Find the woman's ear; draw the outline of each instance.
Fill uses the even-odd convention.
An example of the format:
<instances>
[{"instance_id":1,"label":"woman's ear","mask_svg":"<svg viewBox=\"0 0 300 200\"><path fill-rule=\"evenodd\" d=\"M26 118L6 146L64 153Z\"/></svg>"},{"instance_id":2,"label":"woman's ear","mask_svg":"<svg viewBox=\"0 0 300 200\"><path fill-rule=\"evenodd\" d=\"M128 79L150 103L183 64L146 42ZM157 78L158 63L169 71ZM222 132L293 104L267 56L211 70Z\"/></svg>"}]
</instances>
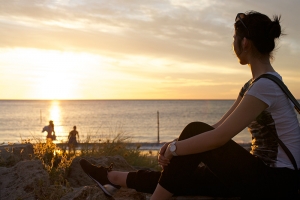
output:
<instances>
[{"instance_id":1,"label":"woman's ear","mask_svg":"<svg viewBox=\"0 0 300 200\"><path fill-rule=\"evenodd\" d=\"M248 51L249 50L251 45L250 46L250 42L245 36L242 41L242 46L244 51Z\"/></svg>"}]
</instances>

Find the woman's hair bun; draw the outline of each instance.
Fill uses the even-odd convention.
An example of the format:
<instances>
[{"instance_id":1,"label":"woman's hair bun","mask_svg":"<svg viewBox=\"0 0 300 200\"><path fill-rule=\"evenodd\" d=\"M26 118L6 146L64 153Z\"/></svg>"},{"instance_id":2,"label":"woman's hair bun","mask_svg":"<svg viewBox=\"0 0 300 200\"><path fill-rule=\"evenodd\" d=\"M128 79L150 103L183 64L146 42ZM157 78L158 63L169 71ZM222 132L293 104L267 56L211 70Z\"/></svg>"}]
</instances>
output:
<instances>
[{"instance_id":1,"label":"woman's hair bun","mask_svg":"<svg viewBox=\"0 0 300 200\"><path fill-rule=\"evenodd\" d=\"M281 30L280 21L281 16L274 16L274 20L271 22L270 23L268 27L268 36L271 38L279 38L281 34Z\"/></svg>"}]
</instances>

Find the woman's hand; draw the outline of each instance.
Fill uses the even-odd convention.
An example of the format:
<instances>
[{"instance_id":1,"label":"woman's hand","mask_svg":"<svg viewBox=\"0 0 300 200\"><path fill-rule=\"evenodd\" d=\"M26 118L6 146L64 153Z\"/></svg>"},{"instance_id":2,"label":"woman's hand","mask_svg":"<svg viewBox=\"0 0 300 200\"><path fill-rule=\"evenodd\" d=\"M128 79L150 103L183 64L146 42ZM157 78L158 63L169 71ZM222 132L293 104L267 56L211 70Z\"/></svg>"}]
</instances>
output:
<instances>
[{"instance_id":1,"label":"woman's hand","mask_svg":"<svg viewBox=\"0 0 300 200\"><path fill-rule=\"evenodd\" d=\"M174 141L176 141L179 139L177 138L173 140L173 141L165 143L161 148L159 152L158 158L158 162L161 166L163 168L169 164L171 159L173 156L169 149L169 144Z\"/></svg>"},{"instance_id":2,"label":"woman's hand","mask_svg":"<svg viewBox=\"0 0 300 200\"><path fill-rule=\"evenodd\" d=\"M163 168L168 165L170 161L169 162L169 158L168 160L164 155L168 146L171 142L168 142L164 144L161 148L158 155L158 160L159 166L160 164L162 168Z\"/></svg>"},{"instance_id":3,"label":"woman's hand","mask_svg":"<svg viewBox=\"0 0 300 200\"><path fill-rule=\"evenodd\" d=\"M173 155L170 150L170 142L167 147L167 148L164 153L164 157L170 161L172 159Z\"/></svg>"}]
</instances>

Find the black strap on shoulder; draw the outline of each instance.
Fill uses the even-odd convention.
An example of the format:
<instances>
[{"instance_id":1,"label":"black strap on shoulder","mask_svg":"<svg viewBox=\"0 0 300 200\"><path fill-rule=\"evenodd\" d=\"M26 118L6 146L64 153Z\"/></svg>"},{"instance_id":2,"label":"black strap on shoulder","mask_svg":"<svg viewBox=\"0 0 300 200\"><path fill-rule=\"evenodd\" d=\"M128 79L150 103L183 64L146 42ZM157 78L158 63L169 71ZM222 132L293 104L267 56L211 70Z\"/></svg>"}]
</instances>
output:
<instances>
[{"instance_id":1,"label":"black strap on shoulder","mask_svg":"<svg viewBox=\"0 0 300 200\"><path fill-rule=\"evenodd\" d=\"M291 93L287 87L280 79L273 75L269 74L264 74L258 77L258 78L254 80L254 82L260 79L261 78L267 78L275 82L282 90L293 103L295 107L295 108L300 115L300 105L293 95ZM290 151L286 146L279 138L276 134L271 131L271 132L276 139L279 144L285 152L289 158L292 163L295 170L298 170L297 164L294 157Z\"/></svg>"},{"instance_id":2,"label":"black strap on shoulder","mask_svg":"<svg viewBox=\"0 0 300 200\"><path fill-rule=\"evenodd\" d=\"M292 163L295 170L298 170L297 164L295 159L291 152L290 151L282 141L283 140L280 140L276 134L272 132L276 139L279 144L285 152L289 158Z\"/></svg>"}]
</instances>

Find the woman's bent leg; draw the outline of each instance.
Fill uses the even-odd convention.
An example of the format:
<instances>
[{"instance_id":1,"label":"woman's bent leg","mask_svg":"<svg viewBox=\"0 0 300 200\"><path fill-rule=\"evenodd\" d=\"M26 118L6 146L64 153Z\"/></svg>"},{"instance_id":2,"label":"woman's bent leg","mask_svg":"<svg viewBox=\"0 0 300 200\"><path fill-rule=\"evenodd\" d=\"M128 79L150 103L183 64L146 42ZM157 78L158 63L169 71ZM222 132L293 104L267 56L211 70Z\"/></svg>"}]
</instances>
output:
<instances>
[{"instance_id":1,"label":"woman's bent leg","mask_svg":"<svg viewBox=\"0 0 300 200\"><path fill-rule=\"evenodd\" d=\"M157 171L144 170L140 170L136 172L129 172L127 178L126 183L127 187L134 189L140 192L149 193L153 193L159 181L161 176L161 172ZM189 129L194 129L194 126L188 125L183 131L178 139L181 140L194 136L192 130ZM201 130L204 132L212 129L213 128L203 123L204 125Z\"/></svg>"},{"instance_id":2,"label":"woman's bent leg","mask_svg":"<svg viewBox=\"0 0 300 200\"><path fill-rule=\"evenodd\" d=\"M140 170L136 172L129 172L127 177L126 184L128 188L130 188L134 189L139 192L148 193L153 193L158 183L158 181L161 175L161 172L157 171L144 170Z\"/></svg>"},{"instance_id":3,"label":"woman's bent leg","mask_svg":"<svg viewBox=\"0 0 300 200\"><path fill-rule=\"evenodd\" d=\"M207 173L211 172L215 177L210 186L216 185L215 193L222 196L222 191L226 191L226 196L231 195L240 195L245 192L245 185L249 185L249 180L254 182L257 180L251 180L256 178L260 168L263 165L261 161L253 156L241 146L231 140L221 147L213 150L201 153L184 156L173 157L169 165L165 168L159 181L159 184L173 194L183 194L187 191L189 191L195 195L202 195L207 193L204 188L199 187L199 185L205 185L208 180L202 173L204 183L199 183L196 188L190 181L194 176L199 163L202 162L208 167ZM192 122L184 129L179 138L181 140L194 136L213 129L214 128L202 122ZM192 192L190 188L195 188L197 191ZM197 177L200 182L202 177ZM207 175L211 177L211 174Z\"/></svg>"},{"instance_id":4,"label":"woman's bent leg","mask_svg":"<svg viewBox=\"0 0 300 200\"><path fill-rule=\"evenodd\" d=\"M118 185L122 187L127 187L126 180L127 182L127 177L129 172L115 171L111 171L107 173L107 177L110 182L115 185Z\"/></svg>"}]
</instances>

